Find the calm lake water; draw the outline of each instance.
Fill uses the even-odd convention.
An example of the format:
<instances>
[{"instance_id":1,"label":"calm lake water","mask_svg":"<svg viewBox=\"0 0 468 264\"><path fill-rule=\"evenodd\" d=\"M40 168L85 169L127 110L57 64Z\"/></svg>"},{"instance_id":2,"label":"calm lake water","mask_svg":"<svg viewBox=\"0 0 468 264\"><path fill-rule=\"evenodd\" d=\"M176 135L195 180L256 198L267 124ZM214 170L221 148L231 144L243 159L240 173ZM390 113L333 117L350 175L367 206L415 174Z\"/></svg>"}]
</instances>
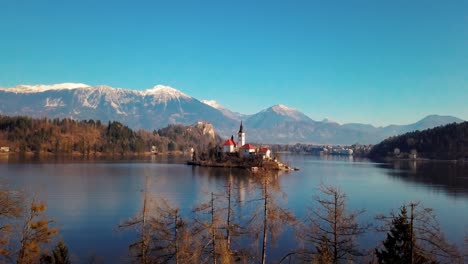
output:
<instances>
[{"instance_id":1,"label":"calm lake water","mask_svg":"<svg viewBox=\"0 0 468 264\"><path fill-rule=\"evenodd\" d=\"M61 238L65 241L77 262L84 263L94 254L106 263L128 263L128 246L134 239L135 233L131 231L119 231L117 225L138 213L142 206L142 196L146 177L150 178L150 190L153 197L165 197L181 208L185 216L190 216L192 208L198 203L207 201L209 192L220 192L230 177L240 188L236 190L236 196L245 200L254 196L249 190L255 187L247 171L237 170L191 167L183 164L182 158L152 157L133 160L110 160L78 161L58 159L34 160L23 160L12 157L0 156L0 181L13 189L19 189L45 200L48 206L47 215L58 223ZM422 205L433 208L447 238L453 243L462 245L464 233L468 232L468 164L457 164L445 162L405 162L382 164L337 157L322 157L303 155L283 155L282 160L288 162L293 166L300 167L300 171L280 174L277 178L277 187L287 195L281 203L288 208L300 219L304 218L307 208L313 205L311 198L321 183L337 186L347 194L348 209L366 209L366 213L358 220L372 222L375 215L397 209L405 202L420 201ZM290 231L280 237L277 247L272 248L271 260L278 259L292 248L298 247ZM370 233L358 240L363 248L375 247L385 234ZM247 207L238 209L240 214L250 214Z\"/></svg>"}]
</instances>

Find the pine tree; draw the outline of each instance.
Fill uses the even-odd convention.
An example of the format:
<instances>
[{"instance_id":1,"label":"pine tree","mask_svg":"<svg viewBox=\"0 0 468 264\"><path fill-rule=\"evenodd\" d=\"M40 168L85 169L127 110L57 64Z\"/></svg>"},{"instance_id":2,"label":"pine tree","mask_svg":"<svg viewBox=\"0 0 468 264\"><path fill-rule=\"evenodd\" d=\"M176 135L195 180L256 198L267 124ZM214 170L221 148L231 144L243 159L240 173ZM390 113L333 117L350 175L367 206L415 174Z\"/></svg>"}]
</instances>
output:
<instances>
[{"instance_id":1,"label":"pine tree","mask_svg":"<svg viewBox=\"0 0 468 264\"><path fill-rule=\"evenodd\" d=\"M376 249L375 251L379 263L407 263L411 264L434 263L457 263L461 261L461 256L455 246L450 244L446 241L437 221L432 209L419 206L419 203L411 203L407 206L403 204L398 215L391 213L390 216L378 216L377 219L385 222L384 230L388 231L386 240L384 241L382 250Z\"/></svg>"},{"instance_id":2,"label":"pine tree","mask_svg":"<svg viewBox=\"0 0 468 264\"><path fill-rule=\"evenodd\" d=\"M52 254L45 254L41 256L40 263L43 264L71 264L69 257L68 247L66 245L63 241L59 241L59 242L54 249L53 248Z\"/></svg>"},{"instance_id":3,"label":"pine tree","mask_svg":"<svg viewBox=\"0 0 468 264\"><path fill-rule=\"evenodd\" d=\"M383 243L383 250L375 250L379 263L411 263L411 248L413 242L411 236L411 228L410 224L408 220L407 211L404 205L400 210L398 217L392 220L392 226L390 231L387 235L386 239Z\"/></svg>"}]
</instances>

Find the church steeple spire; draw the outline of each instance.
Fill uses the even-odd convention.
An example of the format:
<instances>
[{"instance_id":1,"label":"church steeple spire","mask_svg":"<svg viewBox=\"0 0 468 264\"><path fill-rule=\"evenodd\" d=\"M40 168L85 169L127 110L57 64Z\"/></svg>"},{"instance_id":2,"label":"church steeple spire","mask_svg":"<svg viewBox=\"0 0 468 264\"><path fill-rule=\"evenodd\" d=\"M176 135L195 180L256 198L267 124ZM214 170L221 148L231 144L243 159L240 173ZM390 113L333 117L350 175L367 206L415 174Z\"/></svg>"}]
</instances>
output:
<instances>
[{"instance_id":1,"label":"church steeple spire","mask_svg":"<svg viewBox=\"0 0 468 264\"><path fill-rule=\"evenodd\" d=\"M242 147L245 143L245 134L243 128L243 124L241 120L240 128L238 134L238 147Z\"/></svg>"}]
</instances>

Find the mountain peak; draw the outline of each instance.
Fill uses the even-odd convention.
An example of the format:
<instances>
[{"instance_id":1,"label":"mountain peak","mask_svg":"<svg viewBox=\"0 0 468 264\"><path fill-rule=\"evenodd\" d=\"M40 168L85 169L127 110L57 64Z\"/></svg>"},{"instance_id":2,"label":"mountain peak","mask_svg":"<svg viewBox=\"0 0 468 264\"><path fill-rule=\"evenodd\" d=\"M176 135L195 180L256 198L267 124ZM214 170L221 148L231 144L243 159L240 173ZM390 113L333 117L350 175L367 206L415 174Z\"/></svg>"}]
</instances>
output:
<instances>
[{"instance_id":1,"label":"mountain peak","mask_svg":"<svg viewBox=\"0 0 468 264\"><path fill-rule=\"evenodd\" d=\"M213 100L201 100L201 102L214 108L219 110L221 109L225 109L224 107L220 105L217 101Z\"/></svg>"},{"instance_id":2,"label":"mountain peak","mask_svg":"<svg viewBox=\"0 0 468 264\"><path fill-rule=\"evenodd\" d=\"M458 118L453 116L436 115L432 114L434 115L429 115L420 120L413 124L416 129L424 129L428 127L432 127L449 124L450 123L460 123L464 121L464 120Z\"/></svg>"},{"instance_id":3,"label":"mountain peak","mask_svg":"<svg viewBox=\"0 0 468 264\"><path fill-rule=\"evenodd\" d=\"M322 124L323 123L338 124L339 124L339 123L327 117L326 117L322 120Z\"/></svg>"},{"instance_id":4,"label":"mountain peak","mask_svg":"<svg viewBox=\"0 0 468 264\"><path fill-rule=\"evenodd\" d=\"M242 117L244 117L245 116L239 113L235 112L234 112L226 108L218 103L217 101L213 100L201 100L201 102L220 111L221 112L227 117L231 119L236 121L240 121Z\"/></svg>"},{"instance_id":5,"label":"mountain peak","mask_svg":"<svg viewBox=\"0 0 468 264\"><path fill-rule=\"evenodd\" d=\"M299 114L303 114L298 111L299 110L294 109L282 104L279 104L272 106L270 109L276 113L282 115L287 116L291 116L291 117L295 116Z\"/></svg>"},{"instance_id":6,"label":"mountain peak","mask_svg":"<svg viewBox=\"0 0 468 264\"><path fill-rule=\"evenodd\" d=\"M144 95L150 95L156 98L160 101L167 102L168 100L179 99L181 98L186 99L190 99L191 97L172 87L163 85L157 85L152 88L146 90L141 93Z\"/></svg>"},{"instance_id":7,"label":"mountain peak","mask_svg":"<svg viewBox=\"0 0 468 264\"><path fill-rule=\"evenodd\" d=\"M300 121L311 121L311 119L301 112L295 109L294 109L282 104L279 104L272 106L269 108L263 110L257 114L266 115L264 114L275 116L273 115L279 116L282 118L286 118L291 120Z\"/></svg>"},{"instance_id":8,"label":"mountain peak","mask_svg":"<svg viewBox=\"0 0 468 264\"><path fill-rule=\"evenodd\" d=\"M423 121L434 120L440 120L458 122L463 122L463 120L453 116L449 116L433 114L431 115L429 115L420 120L419 122Z\"/></svg>"},{"instance_id":9,"label":"mountain peak","mask_svg":"<svg viewBox=\"0 0 468 264\"><path fill-rule=\"evenodd\" d=\"M1 90L12 92L19 93L35 93L42 92L50 90L68 90L82 88L87 88L92 86L86 84L80 83L60 83L58 84L54 84L46 85L42 84L32 85L20 85L10 88L6 88Z\"/></svg>"}]
</instances>

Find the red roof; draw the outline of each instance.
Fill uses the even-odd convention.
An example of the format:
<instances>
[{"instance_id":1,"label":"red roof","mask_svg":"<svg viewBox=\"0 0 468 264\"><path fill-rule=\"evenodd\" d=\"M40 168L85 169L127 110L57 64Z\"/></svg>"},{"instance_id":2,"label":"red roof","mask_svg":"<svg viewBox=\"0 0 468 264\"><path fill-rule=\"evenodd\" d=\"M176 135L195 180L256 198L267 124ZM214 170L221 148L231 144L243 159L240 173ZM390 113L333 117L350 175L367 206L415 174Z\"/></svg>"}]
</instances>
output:
<instances>
[{"instance_id":1,"label":"red roof","mask_svg":"<svg viewBox=\"0 0 468 264\"><path fill-rule=\"evenodd\" d=\"M241 149L255 149L255 146L254 146L250 144L246 144L242 146Z\"/></svg>"},{"instance_id":2,"label":"red roof","mask_svg":"<svg viewBox=\"0 0 468 264\"><path fill-rule=\"evenodd\" d=\"M234 141L230 139L229 139L225 141L224 146L235 146L236 145Z\"/></svg>"},{"instance_id":3,"label":"red roof","mask_svg":"<svg viewBox=\"0 0 468 264\"><path fill-rule=\"evenodd\" d=\"M267 148L260 148L259 151L261 153L265 153L269 151L269 149Z\"/></svg>"}]
</instances>

